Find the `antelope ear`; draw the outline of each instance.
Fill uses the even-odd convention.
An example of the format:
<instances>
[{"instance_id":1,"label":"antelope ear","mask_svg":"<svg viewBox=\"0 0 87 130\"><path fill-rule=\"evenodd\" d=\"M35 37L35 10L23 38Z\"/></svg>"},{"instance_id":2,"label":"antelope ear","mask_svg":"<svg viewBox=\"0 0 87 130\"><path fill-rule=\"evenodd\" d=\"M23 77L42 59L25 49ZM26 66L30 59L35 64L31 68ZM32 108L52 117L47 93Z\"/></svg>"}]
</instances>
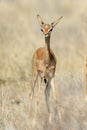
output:
<instances>
[{"instance_id":1,"label":"antelope ear","mask_svg":"<svg viewBox=\"0 0 87 130\"><path fill-rule=\"evenodd\" d=\"M60 21L63 17L62 15L61 17L57 19L53 22L50 24L54 27L57 23L61 22Z\"/></svg>"},{"instance_id":2,"label":"antelope ear","mask_svg":"<svg viewBox=\"0 0 87 130\"><path fill-rule=\"evenodd\" d=\"M40 15L37 15L37 19L39 24L40 24L41 27L44 23L41 18Z\"/></svg>"}]
</instances>

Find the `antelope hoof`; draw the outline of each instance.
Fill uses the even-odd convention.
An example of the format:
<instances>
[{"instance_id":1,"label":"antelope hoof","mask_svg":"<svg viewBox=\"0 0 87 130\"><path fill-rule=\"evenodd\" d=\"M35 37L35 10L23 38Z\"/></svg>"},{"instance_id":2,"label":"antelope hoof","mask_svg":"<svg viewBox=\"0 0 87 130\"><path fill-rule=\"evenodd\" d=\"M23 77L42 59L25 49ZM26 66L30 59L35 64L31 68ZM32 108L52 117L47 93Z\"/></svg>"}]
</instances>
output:
<instances>
[{"instance_id":1,"label":"antelope hoof","mask_svg":"<svg viewBox=\"0 0 87 130\"><path fill-rule=\"evenodd\" d=\"M33 93L30 93L30 98L32 101L33 97Z\"/></svg>"},{"instance_id":2,"label":"antelope hoof","mask_svg":"<svg viewBox=\"0 0 87 130\"><path fill-rule=\"evenodd\" d=\"M49 118L49 123L52 124L52 115L50 113Z\"/></svg>"},{"instance_id":3,"label":"antelope hoof","mask_svg":"<svg viewBox=\"0 0 87 130\"><path fill-rule=\"evenodd\" d=\"M32 123L32 127L35 127L36 123L35 119L33 119Z\"/></svg>"}]
</instances>

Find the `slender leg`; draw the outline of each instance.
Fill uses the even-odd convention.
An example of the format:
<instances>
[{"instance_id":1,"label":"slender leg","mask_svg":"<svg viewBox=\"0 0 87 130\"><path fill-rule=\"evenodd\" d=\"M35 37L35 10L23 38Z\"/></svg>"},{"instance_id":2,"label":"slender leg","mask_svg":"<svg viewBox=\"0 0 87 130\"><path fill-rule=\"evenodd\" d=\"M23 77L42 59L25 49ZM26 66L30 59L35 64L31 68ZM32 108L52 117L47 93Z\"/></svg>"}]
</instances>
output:
<instances>
[{"instance_id":1,"label":"slender leg","mask_svg":"<svg viewBox=\"0 0 87 130\"><path fill-rule=\"evenodd\" d=\"M39 100L40 95L41 83L41 79L38 75L37 83L38 81L38 85L37 88L38 86L37 91L35 104L35 109L33 122L33 126L35 126L36 122L35 120L36 120L37 113Z\"/></svg>"},{"instance_id":2,"label":"slender leg","mask_svg":"<svg viewBox=\"0 0 87 130\"><path fill-rule=\"evenodd\" d=\"M49 83L47 83L45 90L45 98L48 111L50 114L50 104L49 100L50 94L50 88L51 88Z\"/></svg>"},{"instance_id":3,"label":"slender leg","mask_svg":"<svg viewBox=\"0 0 87 130\"><path fill-rule=\"evenodd\" d=\"M32 77L31 86L31 90L30 94L31 100L29 111L29 116L31 114L32 108L32 103L34 95L34 90L37 82L38 76L38 74L34 71L33 70Z\"/></svg>"},{"instance_id":4,"label":"slender leg","mask_svg":"<svg viewBox=\"0 0 87 130\"><path fill-rule=\"evenodd\" d=\"M40 77L38 75L38 89L36 99L37 97L37 105L39 103L40 93L41 85L42 81Z\"/></svg>"},{"instance_id":5,"label":"slender leg","mask_svg":"<svg viewBox=\"0 0 87 130\"><path fill-rule=\"evenodd\" d=\"M49 120L50 124L52 122L51 119L52 121L51 116L51 112L49 98L50 100L50 91L51 87L49 82L48 82L45 89L45 98L48 111L49 115Z\"/></svg>"},{"instance_id":6,"label":"slender leg","mask_svg":"<svg viewBox=\"0 0 87 130\"><path fill-rule=\"evenodd\" d=\"M55 81L54 83L54 77L53 77L50 82L52 89L53 93L53 97L55 101L57 100L56 97L55 84L54 86Z\"/></svg>"},{"instance_id":7,"label":"slender leg","mask_svg":"<svg viewBox=\"0 0 87 130\"><path fill-rule=\"evenodd\" d=\"M33 72L32 75L32 76L31 89L31 99L33 99L34 94L34 90L37 82L38 76L37 72Z\"/></svg>"},{"instance_id":8,"label":"slender leg","mask_svg":"<svg viewBox=\"0 0 87 130\"><path fill-rule=\"evenodd\" d=\"M48 82L45 89L45 98L48 111L49 115L49 122L51 123L52 122L51 119L51 115L50 104L49 100L50 96L50 91L51 87L49 81Z\"/></svg>"}]
</instances>

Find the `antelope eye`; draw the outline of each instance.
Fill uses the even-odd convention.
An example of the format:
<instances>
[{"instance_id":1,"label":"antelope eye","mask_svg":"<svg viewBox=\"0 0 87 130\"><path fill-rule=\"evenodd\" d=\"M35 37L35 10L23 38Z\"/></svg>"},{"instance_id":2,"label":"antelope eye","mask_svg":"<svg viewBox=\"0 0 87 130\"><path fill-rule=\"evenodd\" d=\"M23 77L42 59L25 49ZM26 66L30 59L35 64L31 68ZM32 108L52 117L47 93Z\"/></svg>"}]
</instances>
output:
<instances>
[{"instance_id":1,"label":"antelope eye","mask_svg":"<svg viewBox=\"0 0 87 130\"><path fill-rule=\"evenodd\" d=\"M54 30L52 29L51 27L50 31Z\"/></svg>"},{"instance_id":2,"label":"antelope eye","mask_svg":"<svg viewBox=\"0 0 87 130\"><path fill-rule=\"evenodd\" d=\"M43 29L40 30L43 32Z\"/></svg>"}]
</instances>

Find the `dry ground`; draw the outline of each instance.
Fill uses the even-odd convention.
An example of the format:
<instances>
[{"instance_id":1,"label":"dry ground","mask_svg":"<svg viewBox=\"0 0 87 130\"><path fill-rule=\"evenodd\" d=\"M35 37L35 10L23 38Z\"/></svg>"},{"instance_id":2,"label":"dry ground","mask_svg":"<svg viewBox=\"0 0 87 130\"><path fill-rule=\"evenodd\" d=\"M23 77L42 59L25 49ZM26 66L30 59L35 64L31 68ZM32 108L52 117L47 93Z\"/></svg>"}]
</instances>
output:
<instances>
[{"instance_id":1,"label":"dry ground","mask_svg":"<svg viewBox=\"0 0 87 130\"><path fill-rule=\"evenodd\" d=\"M84 88L85 84L84 75L84 64L85 58L87 54L87 1L77 1L63 0L59 1L55 0L42 0L44 1L38 0L34 1L22 0L0 0L0 130L87 130L87 103L84 99ZM57 94L57 103L55 103L53 99L51 94L50 106L52 110L52 125L48 121L48 115L45 101L44 96L44 84L42 90L41 88L40 102L38 106L38 113L36 119L36 124L34 128L32 126L32 121L34 113L35 101L35 97L33 101L31 114L29 111L31 104L30 95L29 97L30 92L31 70L31 61L34 50L37 48L44 45L43 35L41 34L39 26L37 22L36 16L38 13L41 15L44 21L47 21L47 23L54 21L54 19L62 15L65 17L61 21L59 25L57 25L52 34L51 43L51 47L54 51L57 58L57 66L55 83L55 87Z\"/></svg>"}]
</instances>

